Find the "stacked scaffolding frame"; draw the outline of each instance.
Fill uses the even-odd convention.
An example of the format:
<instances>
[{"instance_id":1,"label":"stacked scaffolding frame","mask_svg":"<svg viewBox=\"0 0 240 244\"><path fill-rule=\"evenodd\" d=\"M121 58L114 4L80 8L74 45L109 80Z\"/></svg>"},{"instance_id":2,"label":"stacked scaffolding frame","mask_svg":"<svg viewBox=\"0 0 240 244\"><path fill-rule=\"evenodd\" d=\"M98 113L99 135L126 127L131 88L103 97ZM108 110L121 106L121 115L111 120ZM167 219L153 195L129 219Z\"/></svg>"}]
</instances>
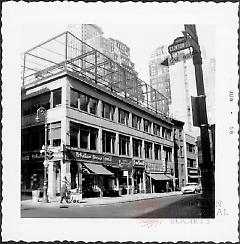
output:
<instances>
[{"instance_id":1,"label":"stacked scaffolding frame","mask_svg":"<svg viewBox=\"0 0 240 244\"><path fill-rule=\"evenodd\" d=\"M63 71L71 71L77 74L81 77L87 79L104 87L112 92L131 100L144 107L160 114L167 115L169 111L167 98L155 89L137 77L136 73L127 70L117 63L105 55L79 39L70 32L65 32L37 46L24 53L23 58L23 86L40 80L56 74Z\"/></svg>"}]
</instances>

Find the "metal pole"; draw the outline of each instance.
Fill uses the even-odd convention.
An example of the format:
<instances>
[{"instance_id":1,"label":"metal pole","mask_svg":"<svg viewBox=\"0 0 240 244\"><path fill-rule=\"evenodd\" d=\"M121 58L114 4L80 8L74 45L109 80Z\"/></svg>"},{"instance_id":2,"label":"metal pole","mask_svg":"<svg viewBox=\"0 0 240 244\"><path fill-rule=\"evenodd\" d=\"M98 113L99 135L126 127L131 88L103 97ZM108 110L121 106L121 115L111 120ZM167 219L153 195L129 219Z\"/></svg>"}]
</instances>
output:
<instances>
[{"instance_id":1,"label":"metal pole","mask_svg":"<svg viewBox=\"0 0 240 244\"><path fill-rule=\"evenodd\" d=\"M48 165L44 164L44 178L43 193L43 202L46 203L48 202L47 187L48 189L47 182L47 166ZM44 162L47 162L47 128L46 109L45 111L45 137L45 141L44 146L45 144L44 153Z\"/></svg>"},{"instance_id":2,"label":"metal pole","mask_svg":"<svg viewBox=\"0 0 240 244\"><path fill-rule=\"evenodd\" d=\"M199 165L201 169L202 175L202 188L203 192L202 197L200 200L202 209L202 217L209 218L215 218L215 190L214 173L214 169L213 162L211 162L210 144L209 133L209 129L207 117L206 102L204 98L201 104L200 113L202 124L200 127L201 137L201 141L203 161L201 165ZM203 78L202 65L202 60L200 48L196 31L195 24L192 30L195 37L195 41L196 45L192 45L193 51L193 62L195 70L196 83L197 93L198 96L203 96L205 99L205 94ZM185 30L188 34L188 27L189 26L185 25Z\"/></svg>"}]
</instances>

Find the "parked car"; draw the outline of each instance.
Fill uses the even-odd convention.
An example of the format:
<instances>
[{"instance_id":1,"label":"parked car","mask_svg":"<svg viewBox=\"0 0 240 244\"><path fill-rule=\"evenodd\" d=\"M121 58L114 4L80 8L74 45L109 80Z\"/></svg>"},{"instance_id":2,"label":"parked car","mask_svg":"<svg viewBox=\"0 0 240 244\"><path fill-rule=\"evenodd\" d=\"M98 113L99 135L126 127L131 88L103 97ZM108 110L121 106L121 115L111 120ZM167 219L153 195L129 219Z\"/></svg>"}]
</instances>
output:
<instances>
[{"instance_id":1,"label":"parked car","mask_svg":"<svg viewBox=\"0 0 240 244\"><path fill-rule=\"evenodd\" d=\"M197 183L188 183L184 186L183 186L181 190L183 194L192 193L200 193L201 191L201 186Z\"/></svg>"}]
</instances>

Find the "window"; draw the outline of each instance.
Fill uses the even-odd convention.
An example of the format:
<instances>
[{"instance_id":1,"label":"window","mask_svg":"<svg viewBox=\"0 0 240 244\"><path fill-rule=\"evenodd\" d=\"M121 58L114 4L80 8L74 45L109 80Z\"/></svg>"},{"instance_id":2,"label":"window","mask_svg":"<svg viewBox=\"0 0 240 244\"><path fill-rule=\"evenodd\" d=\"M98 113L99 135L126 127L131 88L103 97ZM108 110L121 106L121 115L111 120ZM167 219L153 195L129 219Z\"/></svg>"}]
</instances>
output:
<instances>
[{"instance_id":1,"label":"window","mask_svg":"<svg viewBox=\"0 0 240 244\"><path fill-rule=\"evenodd\" d=\"M186 142L187 147L187 151L193 153L195 153L195 146L191 144L187 143Z\"/></svg>"},{"instance_id":2,"label":"window","mask_svg":"<svg viewBox=\"0 0 240 244\"><path fill-rule=\"evenodd\" d=\"M84 149L92 150L96 150L97 141L98 133L98 129L91 127L79 124L74 123L70 123L70 146L74 147L78 147Z\"/></svg>"},{"instance_id":3,"label":"window","mask_svg":"<svg viewBox=\"0 0 240 244\"><path fill-rule=\"evenodd\" d=\"M145 158L152 159L152 143L146 142L144 144L145 154Z\"/></svg>"},{"instance_id":4,"label":"window","mask_svg":"<svg viewBox=\"0 0 240 244\"><path fill-rule=\"evenodd\" d=\"M98 101L96 99L92 98L90 98L89 101L89 112L92 114L97 114L97 107Z\"/></svg>"},{"instance_id":5,"label":"window","mask_svg":"<svg viewBox=\"0 0 240 244\"><path fill-rule=\"evenodd\" d=\"M93 114L97 114L97 110L98 100L91 97L85 94L79 92L75 90L71 89L71 93L70 104L71 107L78 108L83 111Z\"/></svg>"},{"instance_id":6,"label":"window","mask_svg":"<svg viewBox=\"0 0 240 244\"><path fill-rule=\"evenodd\" d=\"M133 127L139 130L141 129L141 118L139 116L132 114L132 127Z\"/></svg>"},{"instance_id":7,"label":"window","mask_svg":"<svg viewBox=\"0 0 240 244\"><path fill-rule=\"evenodd\" d=\"M98 134L98 130L95 128L83 125L80 125L80 148L92 150L96 150L97 140Z\"/></svg>"},{"instance_id":8,"label":"window","mask_svg":"<svg viewBox=\"0 0 240 244\"><path fill-rule=\"evenodd\" d=\"M163 147L163 152L164 156L163 160L168 162L169 160L171 163L172 159L172 148L167 147Z\"/></svg>"},{"instance_id":9,"label":"window","mask_svg":"<svg viewBox=\"0 0 240 244\"><path fill-rule=\"evenodd\" d=\"M144 120L144 131L150 133L151 131L151 122L145 119Z\"/></svg>"},{"instance_id":10,"label":"window","mask_svg":"<svg viewBox=\"0 0 240 244\"><path fill-rule=\"evenodd\" d=\"M80 94L80 110L82 110L88 112L88 103L89 99L88 96L87 96L84 94Z\"/></svg>"},{"instance_id":11,"label":"window","mask_svg":"<svg viewBox=\"0 0 240 244\"><path fill-rule=\"evenodd\" d=\"M133 156L136 157L142 157L142 141L138 139L134 139L133 137Z\"/></svg>"},{"instance_id":12,"label":"window","mask_svg":"<svg viewBox=\"0 0 240 244\"><path fill-rule=\"evenodd\" d=\"M154 123L153 126L153 131L154 135L160 136L160 125Z\"/></svg>"},{"instance_id":13,"label":"window","mask_svg":"<svg viewBox=\"0 0 240 244\"><path fill-rule=\"evenodd\" d=\"M119 135L119 154L122 155L129 155L129 146L130 138L122 135Z\"/></svg>"},{"instance_id":14,"label":"window","mask_svg":"<svg viewBox=\"0 0 240 244\"><path fill-rule=\"evenodd\" d=\"M160 145L156 144L154 146L154 150L155 160L161 160L161 149Z\"/></svg>"},{"instance_id":15,"label":"window","mask_svg":"<svg viewBox=\"0 0 240 244\"><path fill-rule=\"evenodd\" d=\"M44 107L46 110L50 108L50 92L48 92L28 99L22 102L22 107L23 115L28 115L32 114L37 113L37 109L41 107Z\"/></svg>"},{"instance_id":16,"label":"window","mask_svg":"<svg viewBox=\"0 0 240 244\"><path fill-rule=\"evenodd\" d=\"M78 141L79 129L78 125L74 123L70 123L70 146L73 147L78 147Z\"/></svg>"},{"instance_id":17,"label":"window","mask_svg":"<svg viewBox=\"0 0 240 244\"><path fill-rule=\"evenodd\" d=\"M195 161L192 159L187 159L187 167L195 167Z\"/></svg>"},{"instance_id":18,"label":"window","mask_svg":"<svg viewBox=\"0 0 240 244\"><path fill-rule=\"evenodd\" d=\"M78 92L72 89L71 88L70 101L70 106L76 108L78 108L78 99L79 95Z\"/></svg>"},{"instance_id":19,"label":"window","mask_svg":"<svg viewBox=\"0 0 240 244\"><path fill-rule=\"evenodd\" d=\"M109 119L113 121L114 119L114 115L115 107L107 103L103 102L102 105L103 106L102 109L102 117L105 118Z\"/></svg>"},{"instance_id":20,"label":"window","mask_svg":"<svg viewBox=\"0 0 240 244\"><path fill-rule=\"evenodd\" d=\"M49 135L48 139L49 137L52 142L52 145L55 146L60 146L61 144L61 122L54 122L56 123L52 123L50 126L51 128L50 133L50 137Z\"/></svg>"},{"instance_id":21,"label":"window","mask_svg":"<svg viewBox=\"0 0 240 244\"><path fill-rule=\"evenodd\" d=\"M61 104L61 88L56 90L55 90L51 93L53 93L53 108L56 107L56 106Z\"/></svg>"},{"instance_id":22,"label":"window","mask_svg":"<svg viewBox=\"0 0 240 244\"><path fill-rule=\"evenodd\" d=\"M103 129L102 134L102 146L103 152L107 153L111 153L114 154L115 152L115 144L116 134L111 132L105 131Z\"/></svg>"},{"instance_id":23,"label":"window","mask_svg":"<svg viewBox=\"0 0 240 244\"><path fill-rule=\"evenodd\" d=\"M128 125L128 123L129 113L121 109L119 109L119 123L126 125Z\"/></svg>"}]
</instances>

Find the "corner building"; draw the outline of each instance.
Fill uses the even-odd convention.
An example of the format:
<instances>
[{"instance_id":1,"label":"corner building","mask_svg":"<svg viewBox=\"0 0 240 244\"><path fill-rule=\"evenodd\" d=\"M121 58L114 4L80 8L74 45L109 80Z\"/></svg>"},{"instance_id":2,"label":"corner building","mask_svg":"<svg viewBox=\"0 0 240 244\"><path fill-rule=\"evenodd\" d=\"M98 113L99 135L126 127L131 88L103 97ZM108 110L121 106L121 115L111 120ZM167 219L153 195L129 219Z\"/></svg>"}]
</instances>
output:
<instances>
[{"instance_id":1,"label":"corner building","mask_svg":"<svg viewBox=\"0 0 240 244\"><path fill-rule=\"evenodd\" d=\"M91 78L79 68L73 69L74 63L77 59L68 59L63 62L52 64L44 70L35 71L27 75L26 71L24 75L25 79L22 88L22 159L21 163L22 191L30 191L34 185L41 188L43 184L43 162L44 158L40 153L44 140L44 124L47 123L47 140L48 148L54 152L54 156L49 162L48 169L48 194L50 198L60 193L61 180L65 175L71 184L71 189L85 197L109 196L149 192L161 192L166 190L166 181L173 190L175 186L173 149L174 145L172 132L173 124L169 118L148 107L143 106L143 100L137 102L121 92L117 92L97 80L97 72L95 79ZM46 110L45 121L36 122L36 110L43 106ZM28 52L24 57L34 56ZM91 69L85 66L85 71ZM64 35L71 35L67 31ZM30 69L27 65L24 70ZM106 62L112 62L106 58ZM31 67L32 71L37 69Z\"/></svg>"}]
</instances>

